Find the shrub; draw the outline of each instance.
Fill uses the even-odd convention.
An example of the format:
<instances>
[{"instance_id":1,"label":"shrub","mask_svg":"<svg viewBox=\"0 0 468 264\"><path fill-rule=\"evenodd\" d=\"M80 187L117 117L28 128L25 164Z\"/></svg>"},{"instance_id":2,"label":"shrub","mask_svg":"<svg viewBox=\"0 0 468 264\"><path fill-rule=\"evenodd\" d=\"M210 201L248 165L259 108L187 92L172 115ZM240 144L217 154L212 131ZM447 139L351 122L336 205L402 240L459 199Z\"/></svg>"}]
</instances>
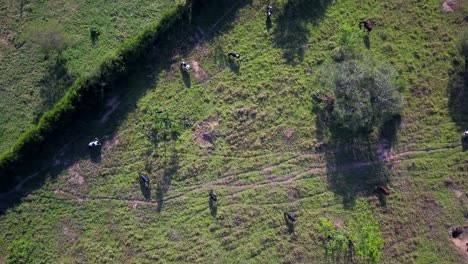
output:
<instances>
[{"instance_id":1,"label":"shrub","mask_svg":"<svg viewBox=\"0 0 468 264\"><path fill-rule=\"evenodd\" d=\"M360 62L354 61L347 61L340 64L335 64L322 73L320 78L323 84L334 91L334 102L333 107L329 107L332 112L332 118L335 124L354 133L359 132L371 132L374 128L379 127L386 121L399 114L402 106L402 96L398 89L393 83L394 72L386 68L373 62L367 61Z\"/></svg>"},{"instance_id":2,"label":"shrub","mask_svg":"<svg viewBox=\"0 0 468 264\"><path fill-rule=\"evenodd\" d=\"M34 249L34 245L30 241L22 239L20 240L14 241L9 248L9 253L7 257L7 263L16 264L28 264L33 262L32 255Z\"/></svg>"},{"instance_id":3,"label":"shrub","mask_svg":"<svg viewBox=\"0 0 468 264\"><path fill-rule=\"evenodd\" d=\"M29 33L31 41L40 47L41 51L47 55L52 52L56 52L60 56L64 50L65 51L68 46L68 41L63 31L63 27L56 22L49 22L37 25L36 25L29 30Z\"/></svg>"}]
</instances>

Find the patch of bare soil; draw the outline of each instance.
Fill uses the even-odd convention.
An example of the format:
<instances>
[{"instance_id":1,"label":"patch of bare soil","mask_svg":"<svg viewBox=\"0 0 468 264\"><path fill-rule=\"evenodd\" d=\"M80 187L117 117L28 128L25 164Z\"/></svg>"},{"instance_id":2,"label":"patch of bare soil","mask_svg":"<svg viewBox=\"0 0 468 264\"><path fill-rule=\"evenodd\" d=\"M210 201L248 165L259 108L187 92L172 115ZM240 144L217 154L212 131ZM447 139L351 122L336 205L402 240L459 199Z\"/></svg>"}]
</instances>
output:
<instances>
[{"instance_id":1,"label":"patch of bare soil","mask_svg":"<svg viewBox=\"0 0 468 264\"><path fill-rule=\"evenodd\" d=\"M216 133L219 125L218 121L216 117L211 117L196 126L192 136L193 140L202 148L208 148L213 146L214 141L216 137Z\"/></svg>"},{"instance_id":2,"label":"patch of bare soil","mask_svg":"<svg viewBox=\"0 0 468 264\"><path fill-rule=\"evenodd\" d=\"M457 248L461 255L465 261L468 261L468 225L463 227L457 226L452 226L449 228L449 232L452 239L452 241Z\"/></svg>"},{"instance_id":3,"label":"patch of bare soil","mask_svg":"<svg viewBox=\"0 0 468 264\"><path fill-rule=\"evenodd\" d=\"M193 60L192 59L191 64L192 68L194 72L195 78L201 82L205 82L209 80L209 75L202 69L197 61Z\"/></svg>"},{"instance_id":4,"label":"patch of bare soil","mask_svg":"<svg viewBox=\"0 0 468 264\"><path fill-rule=\"evenodd\" d=\"M103 147L107 149L111 149L112 147L120 142L120 138L119 135L115 135L112 139L105 142L103 146Z\"/></svg>"},{"instance_id":5,"label":"patch of bare soil","mask_svg":"<svg viewBox=\"0 0 468 264\"><path fill-rule=\"evenodd\" d=\"M286 141L286 143L290 144L294 143L295 139L296 141L296 135L297 137L295 130L293 129L288 129L286 130L285 130L283 134Z\"/></svg>"},{"instance_id":6,"label":"patch of bare soil","mask_svg":"<svg viewBox=\"0 0 468 264\"><path fill-rule=\"evenodd\" d=\"M71 177L69 178L69 182L73 185L83 185L85 182L85 180L83 176L79 173L80 167L81 166L77 163L69 168L68 171Z\"/></svg>"},{"instance_id":7,"label":"patch of bare soil","mask_svg":"<svg viewBox=\"0 0 468 264\"><path fill-rule=\"evenodd\" d=\"M459 5L458 0L442 0L442 5L441 7L443 12L453 12L458 9Z\"/></svg>"}]
</instances>

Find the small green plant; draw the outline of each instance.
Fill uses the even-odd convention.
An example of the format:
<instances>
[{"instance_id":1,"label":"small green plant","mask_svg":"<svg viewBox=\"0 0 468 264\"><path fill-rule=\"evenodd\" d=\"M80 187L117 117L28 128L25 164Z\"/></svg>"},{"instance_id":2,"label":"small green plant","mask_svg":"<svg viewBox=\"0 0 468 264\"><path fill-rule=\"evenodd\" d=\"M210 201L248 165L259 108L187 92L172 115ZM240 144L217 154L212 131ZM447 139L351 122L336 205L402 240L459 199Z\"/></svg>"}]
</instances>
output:
<instances>
[{"instance_id":1,"label":"small green plant","mask_svg":"<svg viewBox=\"0 0 468 264\"><path fill-rule=\"evenodd\" d=\"M28 240L22 239L21 240L17 240L12 243L9 248L9 254L7 257L7 263L12 264L27 264L32 263L33 259L32 260L32 255L34 248L34 246L32 242Z\"/></svg>"},{"instance_id":2,"label":"small green plant","mask_svg":"<svg viewBox=\"0 0 468 264\"><path fill-rule=\"evenodd\" d=\"M345 253L348 247L349 240L345 232L347 231L336 228L331 220L325 218L321 218L315 226L316 229L321 235L327 255L333 255L343 253Z\"/></svg>"},{"instance_id":3,"label":"small green plant","mask_svg":"<svg viewBox=\"0 0 468 264\"><path fill-rule=\"evenodd\" d=\"M348 25L344 25L339 29L338 38L338 46L336 49L336 53L333 60L340 62L346 59L352 58L356 56L355 50L358 45L361 36L360 32Z\"/></svg>"}]
</instances>

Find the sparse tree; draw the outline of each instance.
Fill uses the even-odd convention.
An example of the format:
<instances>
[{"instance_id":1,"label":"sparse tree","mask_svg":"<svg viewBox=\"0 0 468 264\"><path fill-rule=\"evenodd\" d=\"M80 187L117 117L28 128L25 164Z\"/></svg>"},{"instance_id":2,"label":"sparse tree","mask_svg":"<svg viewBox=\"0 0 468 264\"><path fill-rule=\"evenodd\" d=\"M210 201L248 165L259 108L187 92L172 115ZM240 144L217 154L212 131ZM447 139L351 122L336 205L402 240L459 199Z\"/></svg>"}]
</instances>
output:
<instances>
[{"instance_id":1,"label":"sparse tree","mask_svg":"<svg viewBox=\"0 0 468 264\"><path fill-rule=\"evenodd\" d=\"M33 28L32 28L30 33L31 41L40 47L41 51L48 55L52 52L56 52L59 57L63 54L61 53L66 50L68 46L68 41L63 31L63 29L58 23L54 22L48 22L40 25L37 25Z\"/></svg>"},{"instance_id":2,"label":"sparse tree","mask_svg":"<svg viewBox=\"0 0 468 264\"><path fill-rule=\"evenodd\" d=\"M333 107L329 108L332 112L332 118L336 124L353 132L364 131L372 131L375 127L379 127L387 120L400 113L402 104L402 97L400 92L397 87L393 84L393 71L386 68L373 62L367 61L360 62L354 61L346 61L339 64L335 64L324 72L321 78L334 92L334 96Z\"/></svg>"}]
</instances>

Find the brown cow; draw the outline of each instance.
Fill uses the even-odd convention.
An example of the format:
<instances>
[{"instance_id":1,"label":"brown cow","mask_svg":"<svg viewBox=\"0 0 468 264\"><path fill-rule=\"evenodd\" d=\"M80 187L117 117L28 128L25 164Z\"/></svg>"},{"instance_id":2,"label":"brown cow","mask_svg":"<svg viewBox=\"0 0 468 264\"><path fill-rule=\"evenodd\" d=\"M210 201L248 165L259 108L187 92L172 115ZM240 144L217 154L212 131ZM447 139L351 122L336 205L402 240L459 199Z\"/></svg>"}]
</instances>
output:
<instances>
[{"instance_id":1,"label":"brown cow","mask_svg":"<svg viewBox=\"0 0 468 264\"><path fill-rule=\"evenodd\" d=\"M376 189L380 192L385 195L390 195L390 191L385 187L381 186L377 186Z\"/></svg>"},{"instance_id":2,"label":"brown cow","mask_svg":"<svg viewBox=\"0 0 468 264\"><path fill-rule=\"evenodd\" d=\"M364 25L364 29L367 30L367 34L368 34L372 31L373 27L373 25L371 21L369 20L364 20L359 23L359 27L362 28L362 25Z\"/></svg>"}]
</instances>

